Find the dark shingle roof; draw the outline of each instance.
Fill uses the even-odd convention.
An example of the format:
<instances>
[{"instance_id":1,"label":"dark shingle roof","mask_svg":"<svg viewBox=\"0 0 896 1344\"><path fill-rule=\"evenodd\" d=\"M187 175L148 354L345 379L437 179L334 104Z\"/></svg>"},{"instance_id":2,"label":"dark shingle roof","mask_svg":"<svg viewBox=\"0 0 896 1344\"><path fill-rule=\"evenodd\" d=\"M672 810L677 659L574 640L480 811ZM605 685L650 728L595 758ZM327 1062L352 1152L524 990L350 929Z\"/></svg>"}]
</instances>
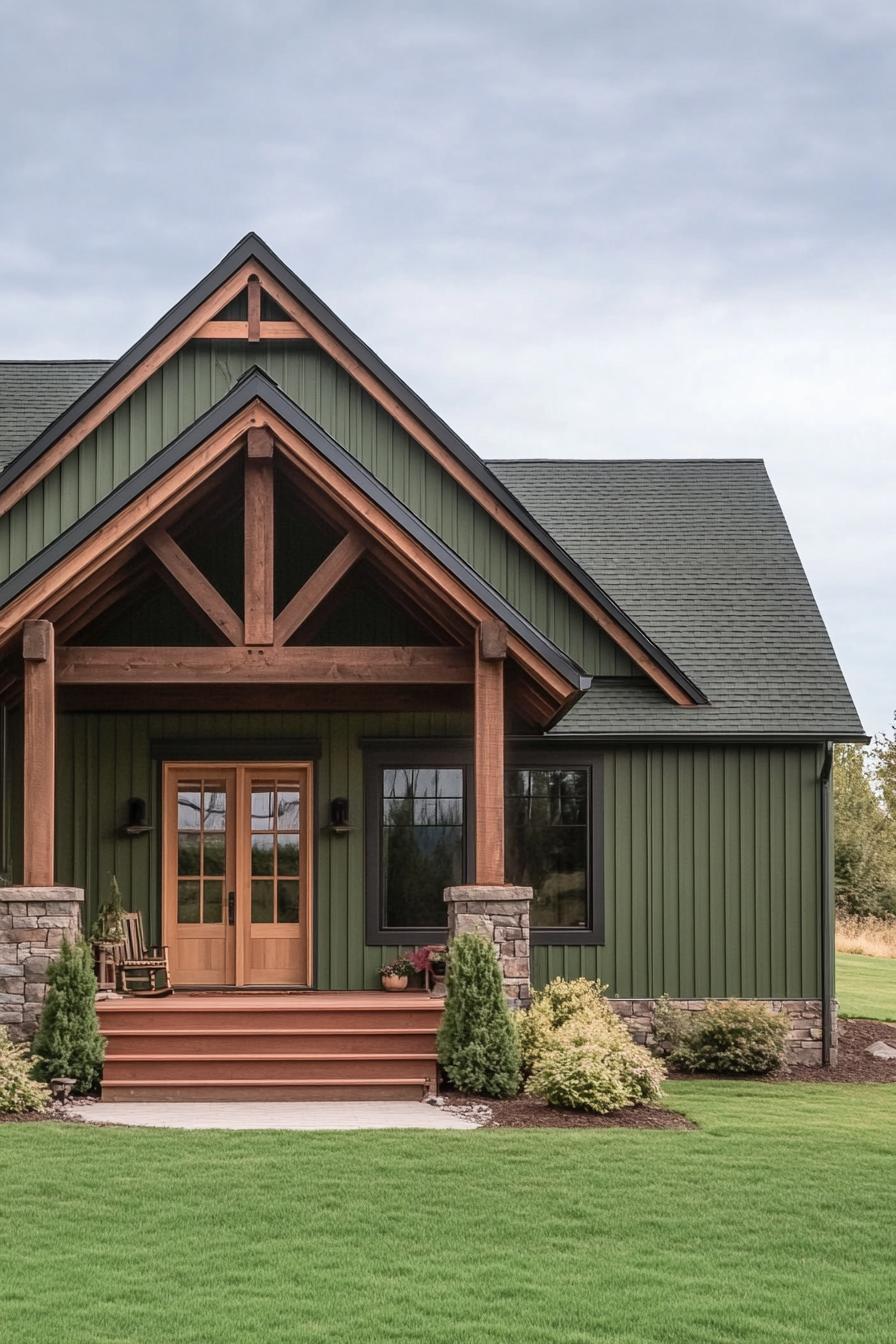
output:
<instances>
[{"instance_id":1,"label":"dark shingle roof","mask_svg":"<svg viewBox=\"0 0 896 1344\"><path fill-rule=\"evenodd\" d=\"M650 684L597 683L555 730L558 734L725 735L861 736L863 730L773 488L762 460L550 461L491 461L488 466L547 530L706 693L710 705L678 708Z\"/></svg>"},{"instance_id":2,"label":"dark shingle roof","mask_svg":"<svg viewBox=\"0 0 896 1344\"><path fill-rule=\"evenodd\" d=\"M0 361L0 470L33 441L37 436L102 374L110 367L110 361L94 360L30 361Z\"/></svg>"}]
</instances>

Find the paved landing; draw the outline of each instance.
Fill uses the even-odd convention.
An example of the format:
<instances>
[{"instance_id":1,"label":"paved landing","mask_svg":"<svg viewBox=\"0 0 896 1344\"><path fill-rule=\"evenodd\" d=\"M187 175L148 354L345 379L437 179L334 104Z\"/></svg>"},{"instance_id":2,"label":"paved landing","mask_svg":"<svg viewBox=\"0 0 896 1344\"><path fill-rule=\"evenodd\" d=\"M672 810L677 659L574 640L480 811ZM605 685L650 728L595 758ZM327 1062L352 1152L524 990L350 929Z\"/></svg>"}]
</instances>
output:
<instances>
[{"instance_id":1,"label":"paved landing","mask_svg":"<svg viewBox=\"0 0 896 1344\"><path fill-rule=\"evenodd\" d=\"M417 1101L361 1101L357 1102L104 1102L70 1106L70 1112L88 1123L167 1128L249 1130L263 1129L304 1130L418 1129L441 1130L476 1129L475 1121L445 1111L440 1107Z\"/></svg>"}]
</instances>

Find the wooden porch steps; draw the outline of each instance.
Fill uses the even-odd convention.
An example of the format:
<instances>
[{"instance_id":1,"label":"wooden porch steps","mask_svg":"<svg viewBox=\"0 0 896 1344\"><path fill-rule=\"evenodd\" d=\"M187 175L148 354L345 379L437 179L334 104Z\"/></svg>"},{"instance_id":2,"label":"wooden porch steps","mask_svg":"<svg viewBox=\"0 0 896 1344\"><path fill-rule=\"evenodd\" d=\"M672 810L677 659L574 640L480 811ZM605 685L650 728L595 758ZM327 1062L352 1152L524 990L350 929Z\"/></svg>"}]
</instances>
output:
<instances>
[{"instance_id":1,"label":"wooden porch steps","mask_svg":"<svg viewBox=\"0 0 896 1344\"><path fill-rule=\"evenodd\" d=\"M111 999L98 1003L101 1030L108 1041L102 1090L103 1100L271 1100L398 1099L421 1098L437 1088L436 1037L443 1003L419 992L390 996L380 993L216 994L179 992L167 998Z\"/></svg>"}]
</instances>

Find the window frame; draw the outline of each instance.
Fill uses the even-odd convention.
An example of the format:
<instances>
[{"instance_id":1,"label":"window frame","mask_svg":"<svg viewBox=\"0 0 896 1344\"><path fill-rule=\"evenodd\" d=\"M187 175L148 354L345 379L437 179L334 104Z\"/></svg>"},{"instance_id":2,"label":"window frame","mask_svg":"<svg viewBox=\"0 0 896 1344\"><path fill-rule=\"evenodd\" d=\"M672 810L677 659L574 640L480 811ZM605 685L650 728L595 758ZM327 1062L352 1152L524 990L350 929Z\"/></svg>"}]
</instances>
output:
<instances>
[{"instance_id":1,"label":"window frame","mask_svg":"<svg viewBox=\"0 0 896 1344\"><path fill-rule=\"evenodd\" d=\"M364 763L364 816L363 820L366 939L367 946L414 945L445 942L448 922L438 927L385 927L382 856L382 829L383 823L382 770L402 767L461 768L464 774L464 884L475 869L475 781L472 743L450 739L392 741L362 740ZM603 752L588 747L508 741L505 750L505 776L508 769L585 769L589 771L587 921L585 927L529 927L532 946L589 946L605 944L604 836L604 787Z\"/></svg>"},{"instance_id":2,"label":"window frame","mask_svg":"<svg viewBox=\"0 0 896 1344\"><path fill-rule=\"evenodd\" d=\"M455 741L425 743L419 740L411 744L364 745L364 811L366 943L371 946L444 944L447 934L447 912L445 925L429 927L386 926L383 875L383 813L382 776L385 769L420 768L460 768L463 773L464 800L463 805L463 884L474 869L475 842L472 803L473 776L471 748Z\"/></svg>"},{"instance_id":3,"label":"window frame","mask_svg":"<svg viewBox=\"0 0 896 1344\"><path fill-rule=\"evenodd\" d=\"M530 923L530 943L534 946L576 946L605 945L604 858L604 813L603 756L601 752L579 747L563 748L552 742L549 746L526 744L515 745L509 741L505 754L505 776L508 769L586 769L588 773L589 804L588 809L588 860L586 922L584 926L565 928L561 926L535 926Z\"/></svg>"}]
</instances>

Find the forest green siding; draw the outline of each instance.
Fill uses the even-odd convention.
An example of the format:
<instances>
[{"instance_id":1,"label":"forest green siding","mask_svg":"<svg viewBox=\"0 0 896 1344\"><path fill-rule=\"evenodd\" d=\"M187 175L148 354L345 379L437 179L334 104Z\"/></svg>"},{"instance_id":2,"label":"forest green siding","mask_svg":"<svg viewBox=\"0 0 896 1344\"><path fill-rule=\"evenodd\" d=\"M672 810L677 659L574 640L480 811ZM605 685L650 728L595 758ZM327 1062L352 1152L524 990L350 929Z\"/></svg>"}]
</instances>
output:
<instances>
[{"instance_id":1,"label":"forest green siding","mask_svg":"<svg viewBox=\"0 0 896 1344\"><path fill-rule=\"evenodd\" d=\"M600 947L535 947L533 977L538 984L555 975L598 977L622 997L682 996L815 997L819 994L820 941L819 790L820 749L792 747L617 747L604 754L604 803L606 944ZM348 796L355 830L339 838L319 829L317 945L319 988L358 988L375 984L377 970L393 949L365 947L364 931L361 737L453 736L469 728L463 714L63 714L59 721L57 832L57 881L86 887L89 919L115 870L128 900L143 911L153 937L159 937L159 831L132 841L119 835L128 796L150 798L154 821L158 819L157 780L149 746L154 740L313 737L321 739L317 797L319 826L325 827L330 797ZM13 720L9 748L17 876L21 865L21 749Z\"/></svg>"},{"instance_id":2,"label":"forest green siding","mask_svg":"<svg viewBox=\"0 0 896 1344\"><path fill-rule=\"evenodd\" d=\"M542 631L589 673L608 676L637 674L638 669L535 562L375 401L322 351L301 344L192 342L182 349L0 520L0 577L5 577L42 549L224 395L247 368L258 363L289 396Z\"/></svg>"},{"instance_id":3,"label":"forest green siding","mask_svg":"<svg viewBox=\"0 0 896 1344\"><path fill-rule=\"evenodd\" d=\"M674 996L813 997L819 994L821 913L819 748L655 746L609 750L604 755L606 942L602 947L539 947L534 950L533 978L540 983L555 976L600 978L620 997L652 997L664 992Z\"/></svg>"}]
</instances>

